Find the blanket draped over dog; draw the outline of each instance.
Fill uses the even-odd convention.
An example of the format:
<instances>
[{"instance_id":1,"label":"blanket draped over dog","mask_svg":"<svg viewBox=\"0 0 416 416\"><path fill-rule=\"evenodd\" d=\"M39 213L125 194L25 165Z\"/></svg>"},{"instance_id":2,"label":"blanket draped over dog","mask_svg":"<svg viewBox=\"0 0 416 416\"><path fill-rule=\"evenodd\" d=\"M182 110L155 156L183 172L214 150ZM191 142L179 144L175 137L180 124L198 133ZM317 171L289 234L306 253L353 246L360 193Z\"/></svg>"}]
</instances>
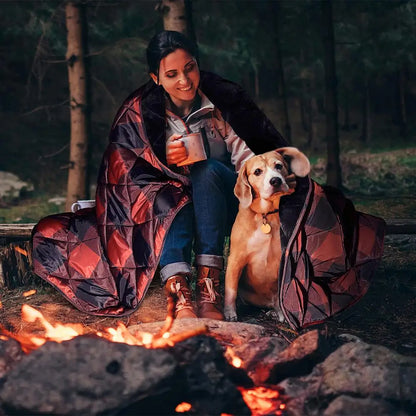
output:
<instances>
[{"instance_id":1,"label":"blanket draped over dog","mask_svg":"<svg viewBox=\"0 0 416 416\"><path fill-rule=\"evenodd\" d=\"M288 323L294 328L302 328L311 324L321 322L355 303L366 293L372 278L380 262L382 256L385 231L385 222L380 218L356 211L353 205L341 192L334 188L321 186L309 178L299 179L295 193L288 197L282 197L280 205L282 258L279 276L279 305Z\"/></svg>"},{"instance_id":2,"label":"blanket draped over dog","mask_svg":"<svg viewBox=\"0 0 416 416\"><path fill-rule=\"evenodd\" d=\"M77 308L90 314L120 316L134 312L143 299L156 271L165 236L176 213L192 199L191 188L185 168L170 169L166 164L165 143L165 100L162 88L150 81L127 98L117 114L110 132L110 142L104 155L98 178L95 209L85 209L77 212L52 215L41 220L34 229L32 237L33 249L32 254L35 273L57 288ZM364 294L381 257L384 232L383 221L357 212L347 200L333 191L331 199L322 188L307 178L299 181L295 194L282 198L281 209L283 256L280 274L280 302L288 323L297 328L324 319L352 304ZM201 72L201 90L220 110L224 118L256 154L288 145L271 123L239 86L210 73Z\"/></svg>"}]
</instances>

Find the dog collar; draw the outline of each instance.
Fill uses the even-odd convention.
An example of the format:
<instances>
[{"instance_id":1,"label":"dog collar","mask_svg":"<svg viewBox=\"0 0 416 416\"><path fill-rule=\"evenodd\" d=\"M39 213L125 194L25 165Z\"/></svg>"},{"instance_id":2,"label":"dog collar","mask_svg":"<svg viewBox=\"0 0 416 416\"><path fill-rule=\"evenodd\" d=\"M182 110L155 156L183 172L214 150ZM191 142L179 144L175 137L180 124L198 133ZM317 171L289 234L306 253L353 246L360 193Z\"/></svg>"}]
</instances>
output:
<instances>
[{"instance_id":1,"label":"dog collar","mask_svg":"<svg viewBox=\"0 0 416 416\"><path fill-rule=\"evenodd\" d=\"M275 209L275 210L265 213L262 214L263 222L262 220L261 231L265 234L269 234L271 231L271 225L268 223L267 218L268 215L271 215L279 212L279 209Z\"/></svg>"}]
</instances>

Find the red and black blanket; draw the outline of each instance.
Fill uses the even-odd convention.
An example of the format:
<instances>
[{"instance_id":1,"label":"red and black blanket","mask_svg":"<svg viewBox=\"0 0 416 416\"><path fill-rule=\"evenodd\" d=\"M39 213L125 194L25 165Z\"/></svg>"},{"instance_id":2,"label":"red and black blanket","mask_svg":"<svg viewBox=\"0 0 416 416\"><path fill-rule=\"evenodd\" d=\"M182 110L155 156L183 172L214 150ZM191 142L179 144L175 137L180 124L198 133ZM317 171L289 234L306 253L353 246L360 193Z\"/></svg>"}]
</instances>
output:
<instances>
[{"instance_id":1,"label":"red and black blanket","mask_svg":"<svg viewBox=\"0 0 416 416\"><path fill-rule=\"evenodd\" d=\"M166 165L165 142L165 100L163 90L150 81L127 98L116 115L110 134L110 142L105 152L98 177L95 208L49 216L39 222L32 233L34 272L57 288L77 308L90 314L119 316L131 313L138 308L155 274L166 234L176 213L193 198L186 168L172 169ZM381 257L384 232L383 221L356 212L346 199L337 194L337 198L328 198L328 192L308 179L299 182L297 191L282 201L282 241L285 249L280 274L280 303L288 322L294 327L300 327L326 318L350 305L364 294ZM286 146L286 142L267 118L239 86L210 73L201 73L201 90L220 110L224 118L256 154Z\"/></svg>"}]
</instances>

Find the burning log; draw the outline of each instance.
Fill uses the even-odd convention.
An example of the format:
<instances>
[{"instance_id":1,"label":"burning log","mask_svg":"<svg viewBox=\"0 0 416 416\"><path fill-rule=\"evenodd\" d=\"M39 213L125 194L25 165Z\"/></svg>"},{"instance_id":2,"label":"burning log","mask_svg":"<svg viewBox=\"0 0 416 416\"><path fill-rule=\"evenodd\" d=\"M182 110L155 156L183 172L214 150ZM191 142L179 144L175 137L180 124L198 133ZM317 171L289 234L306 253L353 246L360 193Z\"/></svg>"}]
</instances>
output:
<instances>
[{"instance_id":1,"label":"burning log","mask_svg":"<svg viewBox=\"0 0 416 416\"><path fill-rule=\"evenodd\" d=\"M205 336L196 336L177 344L170 348L153 349L112 342L98 337L83 335L62 343L48 342L40 348L25 356L8 373L0 392L0 401L6 414L57 414L61 415L134 414L173 414L177 406L187 402L191 407L188 411L195 414L252 414L243 398L241 392L242 387L237 388L232 375L233 370L224 357L222 348L215 339Z\"/></svg>"},{"instance_id":2,"label":"burning log","mask_svg":"<svg viewBox=\"0 0 416 416\"><path fill-rule=\"evenodd\" d=\"M13 365L9 366L0 391L0 401L6 414L89 414L170 414L182 412L193 414L253 414L258 415L281 414L285 405L278 387L254 387L252 381L243 370L239 369L238 357L233 358L231 366L224 353L224 349L214 338L203 335L208 331L206 324L174 334L165 331L172 329L173 315L168 314L165 324L156 335L138 331L132 332L121 323L115 328L109 328L93 335L82 335L83 331L78 325L52 324L36 309L24 304L21 315L25 321L42 323L45 335L15 334L2 329L4 344L18 341L27 355L17 357Z\"/></svg>"}]
</instances>

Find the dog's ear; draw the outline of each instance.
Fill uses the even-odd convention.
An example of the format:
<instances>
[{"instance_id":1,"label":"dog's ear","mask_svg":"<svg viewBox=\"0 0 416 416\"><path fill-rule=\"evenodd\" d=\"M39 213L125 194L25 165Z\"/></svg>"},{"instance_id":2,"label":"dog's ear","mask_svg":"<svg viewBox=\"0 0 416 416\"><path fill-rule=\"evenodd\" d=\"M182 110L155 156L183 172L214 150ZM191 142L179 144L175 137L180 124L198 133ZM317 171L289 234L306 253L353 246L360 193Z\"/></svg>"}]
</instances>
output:
<instances>
[{"instance_id":1,"label":"dog's ear","mask_svg":"<svg viewBox=\"0 0 416 416\"><path fill-rule=\"evenodd\" d=\"M281 154L287 163L290 169L295 175L299 177L303 177L307 176L310 172L310 163L306 155L294 147L283 147L285 148L280 148L275 151Z\"/></svg>"},{"instance_id":2,"label":"dog's ear","mask_svg":"<svg viewBox=\"0 0 416 416\"><path fill-rule=\"evenodd\" d=\"M234 193L239 200L240 204L243 208L248 208L251 204L253 199L251 186L248 181L247 170L246 162L241 168L238 175L235 187L234 188Z\"/></svg>"}]
</instances>

